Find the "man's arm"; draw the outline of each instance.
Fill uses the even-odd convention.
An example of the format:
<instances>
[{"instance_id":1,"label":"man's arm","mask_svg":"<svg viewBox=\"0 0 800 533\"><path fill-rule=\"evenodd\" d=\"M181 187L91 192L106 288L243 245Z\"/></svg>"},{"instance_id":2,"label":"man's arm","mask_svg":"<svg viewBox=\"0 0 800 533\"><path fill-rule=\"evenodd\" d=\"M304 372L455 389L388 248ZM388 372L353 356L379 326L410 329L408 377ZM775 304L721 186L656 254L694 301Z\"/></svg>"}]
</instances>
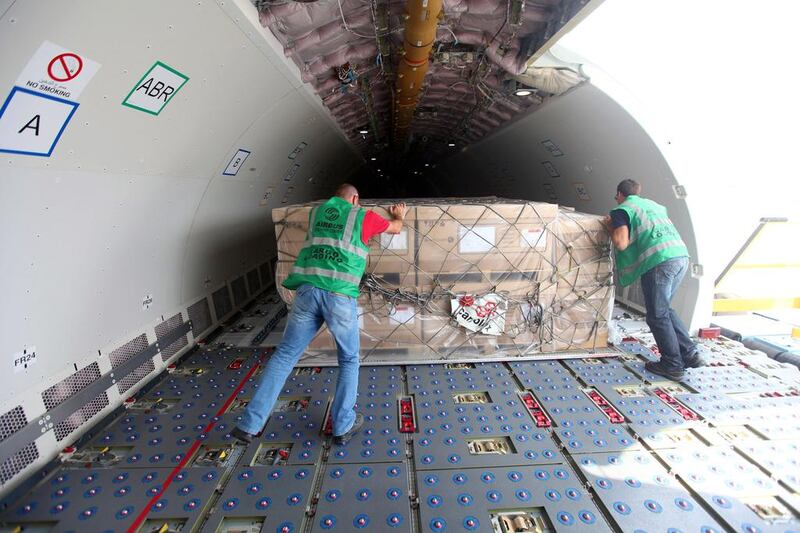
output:
<instances>
[{"instance_id":1,"label":"man's arm","mask_svg":"<svg viewBox=\"0 0 800 533\"><path fill-rule=\"evenodd\" d=\"M616 249L620 251L624 251L630 244L629 239L629 230L627 226L624 225L614 229L611 233L611 238L612 242Z\"/></svg>"},{"instance_id":2,"label":"man's arm","mask_svg":"<svg viewBox=\"0 0 800 533\"><path fill-rule=\"evenodd\" d=\"M389 207L388 210L393 220L389 222L389 225L385 232L391 234L399 234L403 228L404 218L407 211L406 203L402 202Z\"/></svg>"},{"instance_id":3,"label":"man's arm","mask_svg":"<svg viewBox=\"0 0 800 533\"><path fill-rule=\"evenodd\" d=\"M610 234L611 240L616 249L623 252L630 244L630 240L629 227L627 223L623 223L615 227L611 216L607 216L603 219L603 223Z\"/></svg>"}]
</instances>

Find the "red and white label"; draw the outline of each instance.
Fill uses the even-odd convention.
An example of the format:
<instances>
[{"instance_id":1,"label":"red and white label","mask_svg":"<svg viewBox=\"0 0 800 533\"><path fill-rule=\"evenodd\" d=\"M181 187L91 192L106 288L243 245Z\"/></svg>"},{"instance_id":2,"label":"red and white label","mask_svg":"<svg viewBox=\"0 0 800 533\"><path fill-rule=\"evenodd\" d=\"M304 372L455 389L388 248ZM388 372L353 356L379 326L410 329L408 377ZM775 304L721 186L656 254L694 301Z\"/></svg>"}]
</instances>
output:
<instances>
[{"instance_id":1,"label":"red and white label","mask_svg":"<svg viewBox=\"0 0 800 533\"><path fill-rule=\"evenodd\" d=\"M20 87L69 100L76 101L81 93L99 69L101 65L77 51L64 48L46 40L33 55L19 76L16 83Z\"/></svg>"},{"instance_id":2,"label":"red and white label","mask_svg":"<svg viewBox=\"0 0 800 533\"><path fill-rule=\"evenodd\" d=\"M460 326L471 331L491 335L502 335L505 325L505 316L507 309L507 302L504 297L493 293L477 297L470 295L464 295L456 299L451 299L452 315Z\"/></svg>"}]
</instances>

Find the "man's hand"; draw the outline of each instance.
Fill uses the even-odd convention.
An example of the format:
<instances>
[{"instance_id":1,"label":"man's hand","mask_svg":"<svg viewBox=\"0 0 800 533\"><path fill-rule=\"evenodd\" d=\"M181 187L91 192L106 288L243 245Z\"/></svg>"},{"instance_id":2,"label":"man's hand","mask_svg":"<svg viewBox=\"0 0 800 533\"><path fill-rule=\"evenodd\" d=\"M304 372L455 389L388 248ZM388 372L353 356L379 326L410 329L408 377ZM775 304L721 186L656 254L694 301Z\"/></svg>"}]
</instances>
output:
<instances>
[{"instance_id":1,"label":"man's hand","mask_svg":"<svg viewBox=\"0 0 800 533\"><path fill-rule=\"evenodd\" d=\"M609 233L613 231L612 225L612 220L610 216L611 215L607 215L602 219L602 223Z\"/></svg>"},{"instance_id":2,"label":"man's hand","mask_svg":"<svg viewBox=\"0 0 800 533\"><path fill-rule=\"evenodd\" d=\"M403 221L407 211L407 207L404 202L400 202L391 206L388 210L393 219Z\"/></svg>"},{"instance_id":3,"label":"man's hand","mask_svg":"<svg viewBox=\"0 0 800 533\"><path fill-rule=\"evenodd\" d=\"M407 210L406 204L404 202L400 202L391 206L388 210L393 219L389 224L386 233L393 234L398 234L402 231L404 218L406 214Z\"/></svg>"}]
</instances>

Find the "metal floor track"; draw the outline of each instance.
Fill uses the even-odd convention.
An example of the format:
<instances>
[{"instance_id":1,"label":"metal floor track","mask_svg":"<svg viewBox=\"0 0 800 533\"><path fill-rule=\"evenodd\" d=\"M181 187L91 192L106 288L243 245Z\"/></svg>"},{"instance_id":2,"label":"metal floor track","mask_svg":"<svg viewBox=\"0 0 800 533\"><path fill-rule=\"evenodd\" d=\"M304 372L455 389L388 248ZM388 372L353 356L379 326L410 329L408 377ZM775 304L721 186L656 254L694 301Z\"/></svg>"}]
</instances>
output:
<instances>
[{"instance_id":1,"label":"metal floor track","mask_svg":"<svg viewBox=\"0 0 800 533\"><path fill-rule=\"evenodd\" d=\"M296 532L351 531L444 532L471 531L512 533L577 531L672 532L800 532L800 373L725 339L701 341L709 366L688 371L682 383L668 382L644 370L645 361L657 358L644 329L620 343L618 355L612 357L361 366L358 409L366 417L363 431L345 446L335 446L323 429L339 370L334 367L297 367L287 382L278 405L258 439L248 446L235 444L228 434L252 395L271 349L264 346L279 340L273 312L277 302L267 296L229 326L212 343L194 350L155 386L128 402L122 413L63 456L61 465L2 513L0 531L51 532Z\"/></svg>"}]
</instances>

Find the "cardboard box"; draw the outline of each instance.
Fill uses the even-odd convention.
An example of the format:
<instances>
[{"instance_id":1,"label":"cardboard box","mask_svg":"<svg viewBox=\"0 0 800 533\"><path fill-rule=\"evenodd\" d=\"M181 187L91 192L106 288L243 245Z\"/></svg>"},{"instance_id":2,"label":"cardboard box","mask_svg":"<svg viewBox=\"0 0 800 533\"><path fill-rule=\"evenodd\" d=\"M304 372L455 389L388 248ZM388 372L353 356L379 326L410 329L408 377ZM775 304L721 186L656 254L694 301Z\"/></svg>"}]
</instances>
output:
<instances>
[{"instance_id":1,"label":"cardboard box","mask_svg":"<svg viewBox=\"0 0 800 533\"><path fill-rule=\"evenodd\" d=\"M415 264L415 231L414 231L416 212L415 207L409 207L404 222L404 226L400 233L395 235L384 233L374 237L369 242L370 248L367 266L365 273L374 276L384 287L416 289L417 283L417 270ZM387 209L379 205L365 204L364 207L373 211L387 220L393 220Z\"/></svg>"},{"instance_id":2,"label":"cardboard box","mask_svg":"<svg viewBox=\"0 0 800 533\"><path fill-rule=\"evenodd\" d=\"M441 354L456 354L481 353L488 354L511 348L512 353L526 352L532 348L534 353L538 351L539 339L539 332L534 319L537 310L528 302L511 301L505 315L504 335L487 335L469 331L459 325L451 315L452 306L449 298L441 298L432 304L433 309L421 315L422 333L426 344Z\"/></svg>"},{"instance_id":3,"label":"cardboard box","mask_svg":"<svg viewBox=\"0 0 800 533\"><path fill-rule=\"evenodd\" d=\"M554 290L545 291L540 297L543 313L543 325L547 333L544 337L545 341L542 351L560 351L577 348L588 349L602 349L608 346L608 322L613 311L613 287L609 287L603 294L584 297L576 293L571 293L565 296Z\"/></svg>"},{"instance_id":4,"label":"cardboard box","mask_svg":"<svg viewBox=\"0 0 800 533\"><path fill-rule=\"evenodd\" d=\"M274 208L272 214L278 246L278 261L294 261L305 244L308 227L308 219L312 206L320 203L320 202ZM278 283L283 280L279 278Z\"/></svg>"},{"instance_id":5,"label":"cardboard box","mask_svg":"<svg viewBox=\"0 0 800 533\"><path fill-rule=\"evenodd\" d=\"M408 200L410 209L405 222L406 233L400 236L382 236L371 240L367 271L382 290L401 292L429 299L423 312L397 298L365 286L359 299L359 322L362 351L402 348L447 357L486 355L504 351L514 355L579 348L600 350L607 345L608 325L614 298L609 236L602 223L602 217L575 212L549 204L491 198ZM473 333L462 327L451 317L450 298L464 294L481 295L490 292L502 293L509 300L504 333L498 336ZM279 252L276 274L280 296L290 303L295 293L279 286L291 270L297 253L304 244L311 204L273 209ZM313 339L310 350L336 351L335 343L325 328ZM381 207L374 209L385 218L391 218ZM388 206L395 201L386 201L379 204Z\"/></svg>"},{"instance_id":6,"label":"cardboard box","mask_svg":"<svg viewBox=\"0 0 800 533\"><path fill-rule=\"evenodd\" d=\"M491 291L498 292L525 293L535 289L535 284L553 273L553 265L551 259L553 242L549 226L557 217L557 205L492 199L476 204L461 201L448 203L443 201L435 205L418 205L416 216L418 285L423 292L443 287L453 292L478 294Z\"/></svg>"},{"instance_id":7,"label":"cardboard box","mask_svg":"<svg viewBox=\"0 0 800 533\"><path fill-rule=\"evenodd\" d=\"M560 208L558 216L558 223L552 226L555 246L554 264L559 272L567 272L579 268L586 274L592 269L598 274L607 274L611 272L611 245L610 236L602 222L603 216L580 213Z\"/></svg>"},{"instance_id":8,"label":"cardboard box","mask_svg":"<svg viewBox=\"0 0 800 533\"><path fill-rule=\"evenodd\" d=\"M360 332L360 343L362 352L375 349L407 348L420 347L423 343L421 321L418 315L418 310L409 304L393 303L379 295L362 294L358 300L358 324ZM326 326L323 326L320 331L314 338L309 346L308 351L336 351L336 345Z\"/></svg>"}]
</instances>

